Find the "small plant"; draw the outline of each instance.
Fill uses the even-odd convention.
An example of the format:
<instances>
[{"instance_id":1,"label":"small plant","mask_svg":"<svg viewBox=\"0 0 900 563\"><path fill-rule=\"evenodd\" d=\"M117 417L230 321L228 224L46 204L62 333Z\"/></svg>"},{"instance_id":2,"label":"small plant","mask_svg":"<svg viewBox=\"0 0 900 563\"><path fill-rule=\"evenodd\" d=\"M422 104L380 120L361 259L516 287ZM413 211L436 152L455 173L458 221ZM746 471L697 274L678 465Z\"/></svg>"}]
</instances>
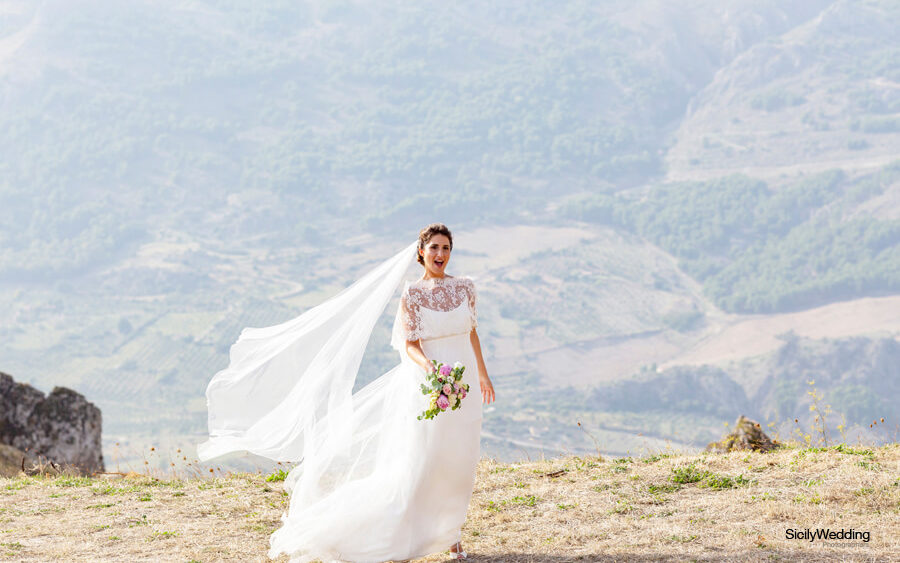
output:
<instances>
[{"instance_id":1,"label":"small plant","mask_svg":"<svg viewBox=\"0 0 900 563\"><path fill-rule=\"evenodd\" d=\"M812 397L812 403L810 406L810 411L815 413L813 424L815 430L821 435L821 442L826 448L828 445L826 419L826 415L831 413L831 405L827 403L824 407L820 406L823 396L816 391L814 380L811 379L806 382L813 388L806 393Z\"/></svg>"},{"instance_id":2,"label":"small plant","mask_svg":"<svg viewBox=\"0 0 900 563\"><path fill-rule=\"evenodd\" d=\"M633 510L633 506L628 502L624 500L617 500L614 508L612 512L619 514L625 514Z\"/></svg>"},{"instance_id":3,"label":"small plant","mask_svg":"<svg viewBox=\"0 0 900 563\"><path fill-rule=\"evenodd\" d=\"M874 458L874 451L870 449L855 449L851 447L847 446L843 443L834 446L834 450L845 454L854 455L866 456Z\"/></svg>"},{"instance_id":4,"label":"small plant","mask_svg":"<svg viewBox=\"0 0 900 563\"><path fill-rule=\"evenodd\" d=\"M19 542L12 542L8 543L0 543L0 545L9 549L14 550L22 549L23 545Z\"/></svg>"},{"instance_id":5,"label":"small plant","mask_svg":"<svg viewBox=\"0 0 900 563\"><path fill-rule=\"evenodd\" d=\"M535 495L530 495L525 497L521 496L515 496L508 501L510 504L516 504L525 506L534 507L539 499ZM507 501L504 501L505 504Z\"/></svg>"},{"instance_id":6,"label":"small plant","mask_svg":"<svg viewBox=\"0 0 900 563\"><path fill-rule=\"evenodd\" d=\"M557 508L561 510L567 510L575 507L578 504L571 504L557 503Z\"/></svg>"},{"instance_id":7,"label":"small plant","mask_svg":"<svg viewBox=\"0 0 900 563\"><path fill-rule=\"evenodd\" d=\"M724 475L709 473L700 485L714 489L726 489L749 485L752 480L745 478L741 474L736 477L732 477Z\"/></svg>"},{"instance_id":8,"label":"small plant","mask_svg":"<svg viewBox=\"0 0 900 563\"><path fill-rule=\"evenodd\" d=\"M485 507L486 510L496 512L500 512L501 510L500 506L493 501L488 501L487 505Z\"/></svg>"},{"instance_id":9,"label":"small plant","mask_svg":"<svg viewBox=\"0 0 900 563\"><path fill-rule=\"evenodd\" d=\"M709 475L709 471L697 469L693 463L690 465L672 468L673 475L669 478L672 482L680 484L686 484L695 483L703 480Z\"/></svg>"},{"instance_id":10,"label":"small plant","mask_svg":"<svg viewBox=\"0 0 900 563\"><path fill-rule=\"evenodd\" d=\"M122 487L118 487L108 484L104 484L100 485L94 485L91 489L92 493L96 495L113 495L131 492L138 492L142 489L137 485L133 485Z\"/></svg>"},{"instance_id":11,"label":"small plant","mask_svg":"<svg viewBox=\"0 0 900 563\"><path fill-rule=\"evenodd\" d=\"M651 494L655 494L668 493L674 492L680 489L680 485L674 484L659 484L661 485L654 484L650 484L647 488L647 492Z\"/></svg>"},{"instance_id":12,"label":"small plant","mask_svg":"<svg viewBox=\"0 0 900 563\"><path fill-rule=\"evenodd\" d=\"M801 504L804 503L815 504L817 505L823 502L821 498L817 494L809 496L803 495L797 495L791 500L795 503Z\"/></svg>"},{"instance_id":13,"label":"small plant","mask_svg":"<svg viewBox=\"0 0 900 563\"><path fill-rule=\"evenodd\" d=\"M878 463L871 463L864 461L858 461L856 465L868 470L873 471L878 471L882 468Z\"/></svg>"},{"instance_id":14,"label":"small plant","mask_svg":"<svg viewBox=\"0 0 900 563\"><path fill-rule=\"evenodd\" d=\"M623 458L618 458L614 460L614 464L612 470L615 473L626 473L629 469L629 464L633 462L628 456Z\"/></svg>"},{"instance_id":15,"label":"small plant","mask_svg":"<svg viewBox=\"0 0 900 563\"><path fill-rule=\"evenodd\" d=\"M798 418L794 418L794 423L798 426L794 430L794 432L808 447L811 443L812 438L811 434L805 433L800 426Z\"/></svg>"},{"instance_id":16,"label":"small plant","mask_svg":"<svg viewBox=\"0 0 900 563\"><path fill-rule=\"evenodd\" d=\"M180 535L176 532L168 531L153 531L147 539L148 541L152 541L157 539L174 537Z\"/></svg>"},{"instance_id":17,"label":"small plant","mask_svg":"<svg viewBox=\"0 0 900 563\"><path fill-rule=\"evenodd\" d=\"M716 489L725 489L748 485L754 482L750 479L746 478L741 474L735 477L713 473L707 470L697 469L693 463L689 465L673 468L670 480L674 483L681 485L685 484L696 483L700 486Z\"/></svg>"},{"instance_id":18,"label":"small plant","mask_svg":"<svg viewBox=\"0 0 900 563\"><path fill-rule=\"evenodd\" d=\"M265 480L268 482L284 481L287 476L289 472L282 469L278 469L277 471L267 476Z\"/></svg>"},{"instance_id":19,"label":"small plant","mask_svg":"<svg viewBox=\"0 0 900 563\"><path fill-rule=\"evenodd\" d=\"M841 412L841 424L837 426L837 428L841 436L841 440L842 444L846 441L845 431L846 427L846 420L845 415Z\"/></svg>"},{"instance_id":20,"label":"small plant","mask_svg":"<svg viewBox=\"0 0 900 563\"><path fill-rule=\"evenodd\" d=\"M584 459L580 457L576 456L573 461L577 470L587 470L599 467L600 464L596 461L589 459Z\"/></svg>"},{"instance_id":21,"label":"small plant","mask_svg":"<svg viewBox=\"0 0 900 563\"><path fill-rule=\"evenodd\" d=\"M60 487L78 487L89 486L93 483L90 478L82 477L76 477L64 476L56 479L50 484Z\"/></svg>"},{"instance_id":22,"label":"small plant","mask_svg":"<svg viewBox=\"0 0 900 563\"><path fill-rule=\"evenodd\" d=\"M577 421L577 425L593 442L597 451L597 461L602 462L603 458L601 454L601 448L598 440L594 436L594 435L587 431L580 421Z\"/></svg>"}]
</instances>

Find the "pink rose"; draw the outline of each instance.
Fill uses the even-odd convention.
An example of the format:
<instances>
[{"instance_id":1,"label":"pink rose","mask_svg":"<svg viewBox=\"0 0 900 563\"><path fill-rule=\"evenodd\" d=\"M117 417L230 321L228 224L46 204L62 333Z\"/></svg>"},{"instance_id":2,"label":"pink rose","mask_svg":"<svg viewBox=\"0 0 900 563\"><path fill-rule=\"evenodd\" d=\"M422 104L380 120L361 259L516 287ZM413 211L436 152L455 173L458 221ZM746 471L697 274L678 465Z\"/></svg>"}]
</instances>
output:
<instances>
[{"instance_id":1,"label":"pink rose","mask_svg":"<svg viewBox=\"0 0 900 563\"><path fill-rule=\"evenodd\" d=\"M462 400L463 399L466 397L467 393L465 389L466 388L460 388L459 392L459 396Z\"/></svg>"},{"instance_id":2,"label":"pink rose","mask_svg":"<svg viewBox=\"0 0 900 563\"><path fill-rule=\"evenodd\" d=\"M444 384L442 388L442 391L444 395L448 395L449 396L453 391L453 389L450 384Z\"/></svg>"},{"instance_id":3,"label":"pink rose","mask_svg":"<svg viewBox=\"0 0 900 563\"><path fill-rule=\"evenodd\" d=\"M450 365L445 364L441 366L440 370L440 374L445 376L449 375L452 369Z\"/></svg>"},{"instance_id":4,"label":"pink rose","mask_svg":"<svg viewBox=\"0 0 900 563\"><path fill-rule=\"evenodd\" d=\"M456 382L454 382L453 385L453 389L454 393L459 393L460 389L461 389L460 385Z\"/></svg>"},{"instance_id":5,"label":"pink rose","mask_svg":"<svg viewBox=\"0 0 900 563\"><path fill-rule=\"evenodd\" d=\"M442 394L437 400L436 404L442 411L447 409L450 405L449 400L446 396Z\"/></svg>"}]
</instances>

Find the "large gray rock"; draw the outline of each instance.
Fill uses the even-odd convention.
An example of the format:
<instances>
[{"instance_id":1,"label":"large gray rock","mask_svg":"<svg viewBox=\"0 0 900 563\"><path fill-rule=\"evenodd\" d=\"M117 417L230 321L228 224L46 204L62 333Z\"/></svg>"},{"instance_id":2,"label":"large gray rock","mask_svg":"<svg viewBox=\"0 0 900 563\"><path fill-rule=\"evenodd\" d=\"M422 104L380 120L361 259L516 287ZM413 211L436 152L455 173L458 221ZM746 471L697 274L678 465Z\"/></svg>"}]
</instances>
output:
<instances>
[{"instance_id":1,"label":"large gray rock","mask_svg":"<svg viewBox=\"0 0 900 563\"><path fill-rule=\"evenodd\" d=\"M9 445L35 456L42 456L62 465L71 465L86 473L105 471L101 443L102 417L99 408L86 400L83 395L64 387L55 387L48 396L24 383L16 383L10 375L0 372L0 443Z\"/></svg>"}]
</instances>

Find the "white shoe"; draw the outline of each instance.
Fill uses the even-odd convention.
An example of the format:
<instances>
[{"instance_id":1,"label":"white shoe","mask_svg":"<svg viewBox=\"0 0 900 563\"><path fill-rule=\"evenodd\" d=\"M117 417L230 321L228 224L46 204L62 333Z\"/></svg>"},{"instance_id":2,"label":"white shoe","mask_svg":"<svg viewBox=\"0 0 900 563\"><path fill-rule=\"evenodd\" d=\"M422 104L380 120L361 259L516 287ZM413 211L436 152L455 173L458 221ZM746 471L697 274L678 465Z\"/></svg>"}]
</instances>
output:
<instances>
[{"instance_id":1,"label":"white shoe","mask_svg":"<svg viewBox=\"0 0 900 563\"><path fill-rule=\"evenodd\" d=\"M467 553L464 551L459 551L455 552L451 551L451 555L455 555L455 558L458 560L467 559ZM454 546L457 550L461 549L461 545L458 541Z\"/></svg>"}]
</instances>

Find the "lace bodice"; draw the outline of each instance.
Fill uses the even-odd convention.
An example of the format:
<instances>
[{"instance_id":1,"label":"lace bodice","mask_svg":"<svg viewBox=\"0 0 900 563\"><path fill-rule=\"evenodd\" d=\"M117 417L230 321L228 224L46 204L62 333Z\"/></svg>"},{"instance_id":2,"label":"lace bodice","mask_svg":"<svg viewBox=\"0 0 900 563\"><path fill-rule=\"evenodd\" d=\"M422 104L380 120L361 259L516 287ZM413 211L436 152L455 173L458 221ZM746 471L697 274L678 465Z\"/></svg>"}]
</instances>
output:
<instances>
[{"instance_id":1,"label":"lace bodice","mask_svg":"<svg viewBox=\"0 0 900 563\"><path fill-rule=\"evenodd\" d=\"M468 277L446 276L442 278L422 279L406 283L402 294L400 307L406 341L436 338L462 333L467 333L477 327L476 292L473 281Z\"/></svg>"}]
</instances>

